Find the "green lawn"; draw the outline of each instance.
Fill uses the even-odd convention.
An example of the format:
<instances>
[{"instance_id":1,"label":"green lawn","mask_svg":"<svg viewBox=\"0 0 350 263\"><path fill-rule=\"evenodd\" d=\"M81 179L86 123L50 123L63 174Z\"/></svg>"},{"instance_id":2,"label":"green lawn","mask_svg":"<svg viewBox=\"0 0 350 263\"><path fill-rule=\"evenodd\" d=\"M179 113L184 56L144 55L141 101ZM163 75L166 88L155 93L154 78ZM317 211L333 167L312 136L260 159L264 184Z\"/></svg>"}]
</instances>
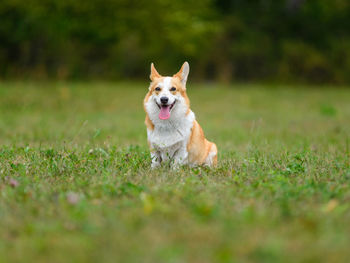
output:
<instances>
[{"instance_id":1,"label":"green lawn","mask_svg":"<svg viewBox=\"0 0 350 263\"><path fill-rule=\"evenodd\" d=\"M62 83L58 84L32 83L0 83L0 262L259 262L350 262L350 89L315 87L244 86L220 87L213 85L189 85L188 90L193 109L208 138L217 144L219 151L219 166L215 169L185 167L177 171L170 171L166 166L152 172L148 153L142 101L147 89L145 84L111 83Z\"/></svg>"}]
</instances>

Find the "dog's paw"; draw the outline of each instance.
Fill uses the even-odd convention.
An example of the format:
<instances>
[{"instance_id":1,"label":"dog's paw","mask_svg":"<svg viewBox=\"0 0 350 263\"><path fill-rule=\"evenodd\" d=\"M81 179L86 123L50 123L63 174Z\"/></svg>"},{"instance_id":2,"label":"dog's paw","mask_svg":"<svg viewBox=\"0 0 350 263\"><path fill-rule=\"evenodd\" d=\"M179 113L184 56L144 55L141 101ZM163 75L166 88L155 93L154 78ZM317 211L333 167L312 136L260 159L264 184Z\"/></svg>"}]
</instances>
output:
<instances>
[{"instance_id":1,"label":"dog's paw","mask_svg":"<svg viewBox=\"0 0 350 263\"><path fill-rule=\"evenodd\" d=\"M151 168L154 169L158 168L160 166L160 162L152 162L151 164Z\"/></svg>"}]
</instances>

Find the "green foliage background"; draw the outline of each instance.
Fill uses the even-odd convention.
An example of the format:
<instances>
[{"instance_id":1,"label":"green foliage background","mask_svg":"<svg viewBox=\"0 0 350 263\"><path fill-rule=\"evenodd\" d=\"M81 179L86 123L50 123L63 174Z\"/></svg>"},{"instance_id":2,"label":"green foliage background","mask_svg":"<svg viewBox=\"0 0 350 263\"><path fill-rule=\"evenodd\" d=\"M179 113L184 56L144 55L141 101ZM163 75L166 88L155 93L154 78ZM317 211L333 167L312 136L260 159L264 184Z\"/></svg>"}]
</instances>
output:
<instances>
[{"instance_id":1,"label":"green foliage background","mask_svg":"<svg viewBox=\"0 0 350 263\"><path fill-rule=\"evenodd\" d=\"M221 0L176 0L84 0L1 0L0 5L0 74L1 78L68 79L86 78L129 79L144 78L151 61L155 62L163 73L172 74L184 60L188 60L192 67L192 77L199 80L242 81L275 81L350 84L350 37L349 33L350 15L350 5L348 0Z\"/></svg>"}]
</instances>

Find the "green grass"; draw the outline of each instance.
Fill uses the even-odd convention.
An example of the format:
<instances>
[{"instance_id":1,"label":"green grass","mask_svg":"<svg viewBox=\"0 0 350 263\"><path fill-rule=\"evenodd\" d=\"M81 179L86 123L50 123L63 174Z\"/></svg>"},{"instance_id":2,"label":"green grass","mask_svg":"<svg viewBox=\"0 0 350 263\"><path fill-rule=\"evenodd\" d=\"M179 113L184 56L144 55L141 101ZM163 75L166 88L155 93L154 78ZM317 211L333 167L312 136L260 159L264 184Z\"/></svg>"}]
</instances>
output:
<instances>
[{"instance_id":1,"label":"green grass","mask_svg":"<svg viewBox=\"0 0 350 263\"><path fill-rule=\"evenodd\" d=\"M165 167L152 171L147 146L142 103L148 84L116 83L95 83L91 84L67 83L50 84L0 83L0 262L320 262L350 262L350 89L323 88L246 86L218 87L207 85L189 85L188 90L193 109L208 138L217 143L219 151L219 166L214 169L185 167L177 171L170 171Z\"/></svg>"}]
</instances>

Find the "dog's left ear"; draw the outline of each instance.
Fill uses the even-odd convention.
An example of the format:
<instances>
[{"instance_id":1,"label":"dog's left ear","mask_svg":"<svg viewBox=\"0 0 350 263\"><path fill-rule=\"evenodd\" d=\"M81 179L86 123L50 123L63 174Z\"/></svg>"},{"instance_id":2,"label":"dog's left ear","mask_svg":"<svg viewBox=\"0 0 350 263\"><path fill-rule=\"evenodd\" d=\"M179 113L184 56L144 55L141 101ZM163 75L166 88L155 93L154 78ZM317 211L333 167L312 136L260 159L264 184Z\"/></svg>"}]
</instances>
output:
<instances>
[{"instance_id":1,"label":"dog's left ear","mask_svg":"<svg viewBox=\"0 0 350 263\"><path fill-rule=\"evenodd\" d=\"M151 81L154 81L155 78L160 78L161 76L157 71L155 68L153 63L151 63L151 72L150 77Z\"/></svg>"},{"instance_id":2,"label":"dog's left ear","mask_svg":"<svg viewBox=\"0 0 350 263\"><path fill-rule=\"evenodd\" d=\"M186 60L182 66L179 72L174 75L174 77L178 77L180 79L184 86L186 84L188 75L189 73L189 64Z\"/></svg>"}]
</instances>

